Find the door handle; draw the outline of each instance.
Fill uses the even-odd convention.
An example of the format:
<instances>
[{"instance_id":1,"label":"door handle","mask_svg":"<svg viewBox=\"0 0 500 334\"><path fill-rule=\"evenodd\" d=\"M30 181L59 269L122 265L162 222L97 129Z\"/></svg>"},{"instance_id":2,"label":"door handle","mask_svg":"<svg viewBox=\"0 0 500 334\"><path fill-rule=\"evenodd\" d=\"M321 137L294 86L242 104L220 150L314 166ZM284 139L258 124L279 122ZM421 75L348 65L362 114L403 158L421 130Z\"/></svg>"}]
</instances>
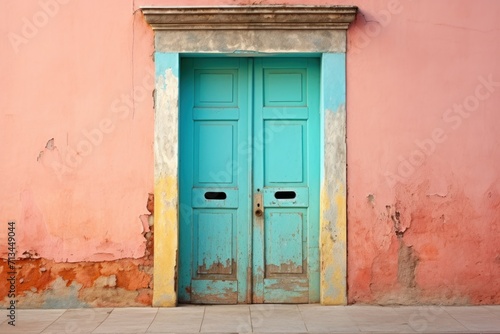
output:
<instances>
[{"instance_id":1,"label":"door handle","mask_svg":"<svg viewBox=\"0 0 500 334\"><path fill-rule=\"evenodd\" d=\"M264 213L264 209L262 201L262 193L259 192L254 194L254 213L256 217L262 217Z\"/></svg>"}]
</instances>

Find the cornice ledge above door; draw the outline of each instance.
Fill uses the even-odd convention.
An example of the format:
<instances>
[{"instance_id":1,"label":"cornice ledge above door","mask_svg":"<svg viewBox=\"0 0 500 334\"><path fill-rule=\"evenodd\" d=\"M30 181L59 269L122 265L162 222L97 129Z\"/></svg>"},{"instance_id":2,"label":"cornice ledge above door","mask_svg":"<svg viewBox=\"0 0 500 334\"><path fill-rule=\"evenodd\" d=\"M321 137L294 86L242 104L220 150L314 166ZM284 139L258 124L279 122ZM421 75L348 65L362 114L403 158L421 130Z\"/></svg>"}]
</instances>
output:
<instances>
[{"instance_id":1,"label":"cornice ledge above door","mask_svg":"<svg viewBox=\"0 0 500 334\"><path fill-rule=\"evenodd\" d=\"M234 6L212 7L140 7L147 22L152 26L153 30L347 30L350 23L354 21L357 11L357 6Z\"/></svg>"}]
</instances>

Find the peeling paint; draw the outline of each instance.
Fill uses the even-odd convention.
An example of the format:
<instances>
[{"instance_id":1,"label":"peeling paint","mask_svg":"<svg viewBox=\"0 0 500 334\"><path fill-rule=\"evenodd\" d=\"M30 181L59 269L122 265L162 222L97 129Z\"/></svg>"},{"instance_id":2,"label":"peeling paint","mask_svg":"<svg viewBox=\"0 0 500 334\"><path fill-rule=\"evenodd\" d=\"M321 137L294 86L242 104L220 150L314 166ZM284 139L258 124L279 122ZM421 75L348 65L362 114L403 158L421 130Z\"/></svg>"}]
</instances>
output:
<instances>
[{"instance_id":1,"label":"peeling paint","mask_svg":"<svg viewBox=\"0 0 500 334\"><path fill-rule=\"evenodd\" d=\"M267 264L265 268L266 272L266 277L273 277L273 274L277 274L279 275L291 273L289 274L298 274L303 273L304 268L307 268L307 260L303 260L301 264L299 265L291 261L290 261L286 263L282 263L278 265L274 264Z\"/></svg>"},{"instance_id":2,"label":"peeling paint","mask_svg":"<svg viewBox=\"0 0 500 334\"><path fill-rule=\"evenodd\" d=\"M54 143L54 138L52 138L48 140L45 146L45 150L40 151L37 157L37 162L40 162L44 155L46 150L52 151L56 149L56 147Z\"/></svg>"},{"instance_id":3,"label":"peeling paint","mask_svg":"<svg viewBox=\"0 0 500 334\"><path fill-rule=\"evenodd\" d=\"M334 305L345 304L347 295L346 282L346 193L345 185L346 179L345 163L346 159L345 150L345 110L342 104L336 113L325 109L325 124L324 171L321 190L321 202L320 206L321 218L320 224L321 278L321 304Z\"/></svg>"},{"instance_id":4,"label":"peeling paint","mask_svg":"<svg viewBox=\"0 0 500 334\"><path fill-rule=\"evenodd\" d=\"M16 290L19 308L66 308L99 307L140 306L152 305L152 258L147 256L142 259L124 259L106 262L61 263L41 258L20 259L16 262L18 283ZM9 301L7 288L0 284L0 305L8 305ZM7 280L7 261L3 260L0 266L0 280Z\"/></svg>"},{"instance_id":5,"label":"peeling paint","mask_svg":"<svg viewBox=\"0 0 500 334\"><path fill-rule=\"evenodd\" d=\"M498 236L498 195L486 189L482 203L474 205L469 196L455 179L446 180L447 185L446 191L434 191L435 185L423 176L427 171L422 171L422 176L418 174L406 184L395 184L394 202L368 209L373 212L373 219L365 218L370 225L369 230L361 220L349 223L356 238L351 249L349 284L352 288L349 297L349 302L414 305L419 304L442 304L446 305L487 304L496 303L500 295L499 283L495 278L499 267L495 260L498 253L494 239L483 238L488 232ZM366 207L365 203L353 201L357 215ZM491 223L484 225L479 217L486 212ZM446 194L446 196L428 196L435 193ZM482 207L482 212L477 211L477 206Z\"/></svg>"},{"instance_id":6,"label":"peeling paint","mask_svg":"<svg viewBox=\"0 0 500 334\"><path fill-rule=\"evenodd\" d=\"M198 293L195 291L191 291L191 298L196 301L208 304L231 304L237 302L229 302L232 301L237 301L237 291L234 289L228 288L224 289L222 293L214 293L212 294L204 292L202 293ZM210 288L207 289L210 290Z\"/></svg>"},{"instance_id":7,"label":"peeling paint","mask_svg":"<svg viewBox=\"0 0 500 334\"><path fill-rule=\"evenodd\" d=\"M156 68L156 105L154 156L155 156L154 215L155 240L154 247L154 277L155 285L153 299L153 306L175 306L177 302L176 285L176 274L178 247L178 96L179 92L178 81L178 54L166 54L156 52L155 56Z\"/></svg>"},{"instance_id":8,"label":"peeling paint","mask_svg":"<svg viewBox=\"0 0 500 334\"><path fill-rule=\"evenodd\" d=\"M320 303L326 305L342 305L347 303L346 267L347 253L346 226L347 222L346 211L346 131L345 88L345 54L339 54L323 54L322 65L322 82L321 86L323 91L322 112L322 151L320 203L320 259L321 263L320 286Z\"/></svg>"},{"instance_id":9,"label":"peeling paint","mask_svg":"<svg viewBox=\"0 0 500 334\"><path fill-rule=\"evenodd\" d=\"M45 148L49 150L53 150L55 149L54 138L50 138L52 139L48 140L45 146Z\"/></svg>"},{"instance_id":10,"label":"peeling paint","mask_svg":"<svg viewBox=\"0 0 500 334\"><path fill-rule=\"evenodd\" d=\"M346 37L344 31L334 30L325 30L312 32L308 31L292 30L287 31L287 38L283 38L283 33L279 31L265 30L240 30L236 31L226 30L199 30L195 31L163 31L155 36L156 51L169 52L173 51L180 52L191 52L246 53L256 53L257 50L264 50L268 53L275 52L294 52L298 53L303 52L311 52L312 49L318 52L345 52Z\"/></svg>"},{"instance_id":11,"label":"peeling paint","mask_svg":"<svg viewBox=\"0 0 500 334\"><path fill-rule=\"evenodd\" d=\"M150 214L154 214L154 195L153 193L149 193L146 207Z\"/></svg>"},{"instance_id":12,"label":"peeling paint","mask_svg":"<svg viewBox=\"0 0 500 334\"><path fill-rule=\"evenodd\" d=\"M35 249L26 250L16 259L16 277L18 283L16 287L16 296L19 308L64 308L95 307L146 306L152 305L153 285L153 226L146 236L146 248L144 254L141 258L133 259L129 258L117 259L109 253L110 261L76 262L62 262L42 257ZM0 285L0 305L9 305L8 292L5 285ZM0 263L0 280L6 280L9 270L7 260L3 259Z\"/></svg>"},{"instance_id":13,"label":"peeling paint","mask_svg":"<svg viewBox=\"0 0 500 334\"><path fill-rule=\"evenodd\" d=\"M236 262L229 259L226 260L226 264L219 261L215 261L213 262L209 265L207 265L205 259L204 260L203 264L198 266L197 274L222 274L229 275L236 271L236 266L237 266Z\"/></svg>"},{"instance_id":14,"label":"peeling paint","mask_svg":"<svg viewBox=\"0 0 500 334\"><path fill-rule=\"evenodd\" d=\"M403 287L408 288L416 288L416 269L418 262L418 257L415 251L411 246L407 246L401 238L399 238L398 263L398 281Z\"/></svg>"},{"instance_id":15,"label":"peeling paint","mask_svg":"<svg viewBox=\"0 0 500 334\"><path fill-rule=\"evenodd\" d=\"M307 292L309 288L307 281L296 279L292 277L286 278L281 277L279 280L268 279L265 284L264 288L266 292L264 296L264 303L279 303L283 302L283 296L286 295L287 303L308 303L308 297Z\"/></svg>"}]
</instances>

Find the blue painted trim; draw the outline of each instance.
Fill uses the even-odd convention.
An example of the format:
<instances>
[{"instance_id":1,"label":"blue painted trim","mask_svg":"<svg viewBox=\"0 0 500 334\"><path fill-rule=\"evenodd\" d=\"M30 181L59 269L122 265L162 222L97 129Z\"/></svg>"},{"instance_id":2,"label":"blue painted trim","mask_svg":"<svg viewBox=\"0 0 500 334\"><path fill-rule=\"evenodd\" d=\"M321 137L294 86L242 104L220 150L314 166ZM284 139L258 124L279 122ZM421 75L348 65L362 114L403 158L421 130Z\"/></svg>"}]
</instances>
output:
<instances>
[{"instance_id":1,"label":"blue painted trim","mask_svg":"<svg viewBox=\"0 0 500 334\"><path fill-rule=\"evenodd\" d=\"M165 73L166 70L170 68L174 74L178 77L179 73L179 53L172 53L154 52L155 68L155 73L157 78Z\"/></svg>"},{"instance_id":2,"label":"blue painted trim","mask_svg":"<svg viewBox=\"0 0 500 334\"><path fill-rule=\"evenodd\" d=\"M345 104L346 96L346 89L345 74L346 72L345 53L324 53L322 59L322 76L323 104L323 109L327 109L334 112L343 104Z\"/></svg>"},{"instance_id":3,"label":"blue painted trim","mask_svg":"<svg viewBox=\"0 0 500 334\"><path fill-rule=\"evenodd\" d=\"M320 163L320 177L321 183L324 179L324 165L325 161L324 157L325 137L325 113L328 109L329 112L337 112L340 106L346 104L346 53L323 53L321 60L321 88L320 98L321 104L320 109L321 113L320 118L320 147L324 149L321 150Z\"/></svg>"}]
</instances>

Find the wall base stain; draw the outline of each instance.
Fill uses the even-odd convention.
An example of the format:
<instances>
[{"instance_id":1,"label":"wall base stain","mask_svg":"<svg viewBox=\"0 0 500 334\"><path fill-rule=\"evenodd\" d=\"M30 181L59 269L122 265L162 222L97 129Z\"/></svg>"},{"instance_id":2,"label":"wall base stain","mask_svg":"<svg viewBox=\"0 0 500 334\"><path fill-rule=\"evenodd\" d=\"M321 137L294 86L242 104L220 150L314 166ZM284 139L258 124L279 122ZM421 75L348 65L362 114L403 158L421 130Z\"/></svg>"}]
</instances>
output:
<instances>
[{"instance_id":1,"label":"wall base stain","mask_svg":"<svg viewBox=\"0 0 500 334\"><path fill-rule=\"evenodd\" d=\"M479 305L500 303L500 274L498 242L500 218L498 207L500 195L490 188L485 190L482 200L472 200L465 187L452 179L446 180L447 188L436 195L436 186L426 179L427 171L423 170L406 184L395 184L393 203L378 203L364 197L349 199L348 241L349 245L348 271L348 303L415 305Z\"/></svg>"},{"instance_id":2,"label":"wall base stain","mask_svg":"<svg viewBox=\"0 0 500 334\"><path fill-rule=\"evenodd\" d=\"M153 286L153 226L150 226L150 231L144 234L146 241L146 249L144 257L137 259L124 258L111 261L89 262L58 262L40 257L35 251L26 252L16 262L16 298L18 308L62 308L152 306ZM9 303L8 292L9 288L7 284L0 284L0 307L6 307ZM9 278L9 269L7 259L2 259L0 263L0 279L3 283Z\"/></svg>"},{"instance_id":3,"label":"wall base stain","mask_svg":"<svg viewBox=\"0 0 500 334\"><path fill-rule=\"evenodd\" d=\"M418 257L414 249L410 246L405 245L404 241L400 238L398 238L399 243L398 256L398 268L397 275L398 281L402 287L411 289L416 287L416 282L415 277L416 273L416 269L418 262Z\"/></svg>"},{"instance_id":4,"label":"wall base stain","mask_svg":"<svg viewBox=\"0 0 500 334\"><path fill-rule=\"evenodd\" d=\"M147 265L148 259L122 259L114 261L101 262L59 263L43 259L16 260L17 271L16 298L20 308L92 307L142 306L151 305L152 295L152 263ZM5 306L9 303L7 285L0 285L0 305ZM0 265L0 279L4 281L7 279L7 261L2 261Z\"/></svg>"}]
</instances>

